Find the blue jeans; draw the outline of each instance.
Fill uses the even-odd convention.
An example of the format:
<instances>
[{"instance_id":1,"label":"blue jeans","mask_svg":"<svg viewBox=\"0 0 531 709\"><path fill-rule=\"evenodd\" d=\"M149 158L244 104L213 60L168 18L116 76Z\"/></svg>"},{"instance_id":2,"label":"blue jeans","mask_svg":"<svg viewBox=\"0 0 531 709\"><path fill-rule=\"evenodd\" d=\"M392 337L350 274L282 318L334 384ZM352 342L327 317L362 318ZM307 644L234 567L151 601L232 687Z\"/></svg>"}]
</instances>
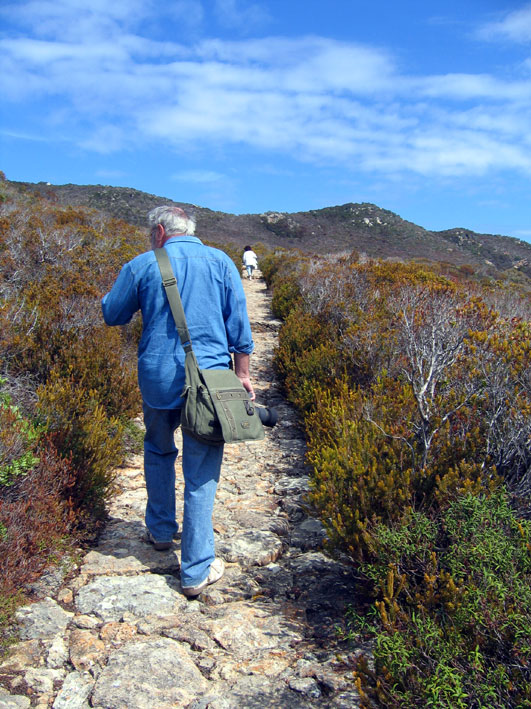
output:
<instances>
[{"instance_id":1,"label":"blue jeans","mask_svg":"<svg viewBox=\"0 0 531 709\"><path fill-rule=\"evenodd\" d=\"M223 457L223 447L204 444L183 433L182 467L185 486L181 546L181 581L184 586L194 586L200 583L208 576L210 565L215 558L212 519L213 506ZM170 541L178 530L175 505L175 463L178 453L174 440L174 434L180 422L181 409L165 410L152 408L144 403L143 407L146 430L144 441L144 469L148 499L145 517L146 526L157 541Z\"/></svg>"}]
</instances>

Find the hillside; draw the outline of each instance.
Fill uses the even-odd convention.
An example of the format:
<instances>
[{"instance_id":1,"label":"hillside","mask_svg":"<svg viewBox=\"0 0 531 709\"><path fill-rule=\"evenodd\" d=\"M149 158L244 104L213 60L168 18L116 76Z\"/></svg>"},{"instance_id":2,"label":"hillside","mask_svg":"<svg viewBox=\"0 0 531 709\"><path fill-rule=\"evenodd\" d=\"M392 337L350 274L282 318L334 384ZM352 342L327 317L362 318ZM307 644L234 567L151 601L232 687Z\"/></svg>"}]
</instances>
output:
<instances>
[{"instance_id":1,"label":"hillside","mask_svg":"<svg viewBox=\"0 0 531 709\"><path fill-rule=\"evenodd\" d=\"M334 253L356 250L371 257L424 260L446 262L455 266L471 265L479 274L498 276L502 273L511 280L524 281L531 278L531 244L510 237L478 233L462 228L440 231L430 231L403 219L394 213L369 203L349 204L296 213L267 212L263 214L234 215L194 206L197 219L197 233L206 240L222 243L232 242L241 246L247 243L260 242L270 247L296 248L315 253ZM133 189L98 185L53 185L46 183L10 182L12 186L23 191L35 192L59 204L90 207L138 226L145 226L145 215L152 207L165 203L191 207L190 205Z\"/></svg>"}]
</instances>

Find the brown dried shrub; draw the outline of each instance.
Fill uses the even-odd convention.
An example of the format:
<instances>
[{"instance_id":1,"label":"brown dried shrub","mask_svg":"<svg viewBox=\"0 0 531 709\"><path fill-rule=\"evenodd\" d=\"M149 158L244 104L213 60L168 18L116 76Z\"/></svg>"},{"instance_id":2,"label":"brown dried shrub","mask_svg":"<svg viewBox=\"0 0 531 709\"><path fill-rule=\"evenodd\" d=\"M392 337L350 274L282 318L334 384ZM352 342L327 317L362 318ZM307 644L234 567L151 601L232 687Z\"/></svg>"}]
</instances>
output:
<instances>
[{"instance_id":1,"label":"brown dried shrub","mask_svg":"<svg viewBox=\"0 0 531 709\"><path fill-rule=\"evenodd\" d=\"M72 534L79 520L71 499L71 490L74 483L75 474L70 461L60 456L49 440L44 440L37 450L39 461L35 468L24 476L17 479L12 486L0 486L0 598L5 598L16 594L25 586L34 580L55 555L58 547L69 547L75 540Z\"/></svg>"}]
</instances>

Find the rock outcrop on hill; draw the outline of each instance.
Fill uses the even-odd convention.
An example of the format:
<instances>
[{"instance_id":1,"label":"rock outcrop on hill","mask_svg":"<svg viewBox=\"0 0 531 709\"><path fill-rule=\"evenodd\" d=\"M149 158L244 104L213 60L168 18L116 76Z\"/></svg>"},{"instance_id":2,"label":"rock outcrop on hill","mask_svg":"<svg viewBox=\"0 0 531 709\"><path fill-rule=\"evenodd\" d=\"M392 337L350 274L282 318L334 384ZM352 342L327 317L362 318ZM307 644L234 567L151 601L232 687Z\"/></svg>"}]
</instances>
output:
<instances>
[{"instance_id":1,"label":"rock outcrop on hill","mask_svg":"<svg viewBox=\"0 0 531 709\"><path fill-rule=\"evenodd\" d=\"M205 240L224 244L232 242L240 246L250 243L260 242L269 247L295 248L319 254L357 251L373 258L413 259L443 262L457 266L471 266L477 273L497 277L503 275L517 281L531 279L531 244L511 237L488 234L478 234L470 230L459 228L443 231L431 231L407 221L392 212L369 203L349 204L296 213L267 212L263 214L234 215L194 206L198 225L197 232ZM138 226L145 226L145 216L150 209L162 203L193 206L129 188L103 186L59 185L10 182L22 190L29 190L61 204L91 207Z\"/></svg>"}]
</instances>

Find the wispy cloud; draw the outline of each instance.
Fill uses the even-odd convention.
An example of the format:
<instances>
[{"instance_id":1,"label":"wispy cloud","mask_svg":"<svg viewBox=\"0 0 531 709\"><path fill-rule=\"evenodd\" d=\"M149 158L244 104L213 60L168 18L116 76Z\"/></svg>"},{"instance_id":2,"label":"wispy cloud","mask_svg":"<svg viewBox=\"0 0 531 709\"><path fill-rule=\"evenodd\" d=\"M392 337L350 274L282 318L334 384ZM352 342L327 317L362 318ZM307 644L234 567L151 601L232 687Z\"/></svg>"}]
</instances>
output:
<instances>
[{"instance_id":1,"label":"wispy cloud","mask_svg":"<svg viewBox=\"0 0 531 709\"><path fill-rule=\"evenodd\" d=\"M61 41L76 42L83 44L104 38L120 37L141 29L145 25L157 24L163 28L168 19L177 20L181 29L200 24L204 15L202 0L174 0L170 3L158 3L153 0L92 0L27 0L1 3L0 14L20 26L24 31L30 30L35 37Z\"/></svg>"},{"instance_id":2,"label":"wispy cloud","mask_svg":"<svg viewBox=\"0 0 531 709\"><path fill-rule=\"evenodd\" d=\"M478 30L477 35L480 39L493 40L504 39L517 42L522 42L526 43L531 41L531 4L527 4L518 10L503 14L500 13L500 18L495 21L490 22L482 26Z\"/></svg>"},{"instance_id":3,"label":"wispy cloud","mask_svg":"<svg viewBox=\"0 0 531 709\"><path fill-rule=\"evenodd\" d=\"M320 37L273 37L224 41L220 39L180 43L144 31L161 8L150 0L83 1L77 0L33 0L3 5L1 12L16 20L22 29L19 36L0 39L0 86L6 99L14 103L52 98L62 108L64 136L86 150L107 153L153 140L180 151L197 150L228 144L281 153L309 163L351 165L353 169L391 175L405 170L421 175L447 176L484 174L490 171L513 169L531 173L531 145L526 117L531 109L531 80L512 80L488 74L452 74L427 76L403 74L392 54L378 48ZM531 6L482 28L483 35L523 37L531 17ZM264 21L260 4L239 4L232 0L217 0L216 7L228 23L240 16ZM198 0L171 3L171 12L184 22L199 23L205 8ZM188 173L189 181L215 183L217 173ZM51 118L43 116L43 131Z\"/></svg>"},{"instance_id":4,"label":"wispy cloud","mask_svg":"<svg viewBox=\"0 0 531 709\"><path fill-rule=\"evenodd\" d=\"M84 138L79 141L80 147L102 154L111 154L125 147L127 142L125 132L119 126L109 125L102 125L92 132L88 133Z\"/></svg>"},{"instance_id":5,"label":"wispy cloud","mask_svg":"<svg viewBox=\"0 0 531 709\"><path fill-rule=\"evenodd\" d=\"M122 178L127 176L127 172L120 170L100 169L95 171L95 176L100 177L107 179L115 179Z\"/></svg>"},{"instance_id":6,"label":"wispy cloud","mask_svg":"<svg viewBox=\"0 0 531 709\"><path fill-rule=\"evenodd\" d=\"M217 16L221 24L227 27L242 30L249 33L268 23L269 19L269 14L263 3L254 3L242 2L242 0L215 0L214 4Z\"/></svg>"},{"instance_id":7,"label":"wispy cloud","mask_svg":"<svg viewBox=\"0 0 531 709\"><path fill-rule=\"evenodd\" d=\"M7 138L12 138L17 140L21 140L33 142L46 142L50 139L48 136L32 134L19 131L15 130L8 130L0 129L0 136L3 136Z\"/></svg>"},{"instance_id":8,"label":"wispy cloud","mask_svg":"<svg viewBox=\"0 0 531 709\"><path fill-rule=\"evenodd\" d=\"M191 170L173 174L171 177L173 180L185 182L209 184L218 182L226 178L223 174L213 171L203 170L205 171L197 170Z\"/></svg>"}]
</instances>

